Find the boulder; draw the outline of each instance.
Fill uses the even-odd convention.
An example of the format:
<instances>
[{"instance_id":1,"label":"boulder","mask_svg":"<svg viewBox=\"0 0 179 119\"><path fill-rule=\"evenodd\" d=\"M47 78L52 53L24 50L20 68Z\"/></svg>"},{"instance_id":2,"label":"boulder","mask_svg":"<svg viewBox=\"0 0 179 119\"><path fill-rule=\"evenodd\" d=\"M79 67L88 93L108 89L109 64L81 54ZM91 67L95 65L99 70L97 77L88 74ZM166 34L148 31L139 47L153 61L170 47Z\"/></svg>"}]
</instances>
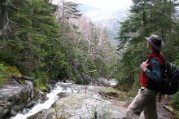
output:
<instances>
[{"instance_id":1,"label":"boulder","mask_svg":"<svg viewBox=\"0 0 179 119\"><path fill-rule=\"evenodd\" d=\"M103 98L103 96L99 95L99 91L100 92L106 89L107 91L108 89L107 87L95 86L84 85L86 86L78 85L74 85L76 84L72 85L71 84L70 89L72 90L71 94L70 92L66 93L58 93L59 98L60 99L56 101L50 109L46 109L39 112L27 118L30 119L58 119L91 119L95 116L100 119L104 119L121 118L125 117L125 112L126 108L123 106L125 103L126 102L115 99Z\"/></svg>"},{"instance_id":2,"label":"boulder","mask_svg":"<svg viewBox=\"0 0 179 119\"><path fill-rule=\"evenodd\" d=\"M54 111L50 110L46 111L48 110L43 110L39 112L34 115L31 116L26 119L53 119Z\"/></svg>"},{"instance_id":3,"label":"boulder","mask_svg":"<svg viewBox=\"0 0 179 119\"><path fill-rule=\"evenodd\" d=\"M6 84L0 86L0 119L5 119L10 117L16 115L17 112L22 110L24 108L34 99L37 99L35 98L37 95L37 91L34 90L32 86L32 85L23 84L19 84L15 79L11 78L6 80Z\"/></svg>"}]
</instances>

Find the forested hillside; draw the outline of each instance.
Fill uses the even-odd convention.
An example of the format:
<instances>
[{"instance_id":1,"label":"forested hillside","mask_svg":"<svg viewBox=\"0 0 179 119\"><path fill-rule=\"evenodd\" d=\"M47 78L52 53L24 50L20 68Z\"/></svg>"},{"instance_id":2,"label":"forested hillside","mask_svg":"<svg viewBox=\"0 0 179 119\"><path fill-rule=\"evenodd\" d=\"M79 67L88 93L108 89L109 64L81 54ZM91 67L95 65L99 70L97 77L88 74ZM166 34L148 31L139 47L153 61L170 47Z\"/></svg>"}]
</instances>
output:
<instances>
[{"instance_id":1,"label":"forested hillside","mask_svg":"<svg viewBox=\"0 0 179 119\"><path fill-rule=\"evenodd\" d=\"M141 71L139 67L140 63L146 60L148 52L146 46L146 42L144 38L152 34L158 34L164 39L166 47L163 52L168 59L179 66L179 21L178 12L176 8L179 4L174 0L157 0L153 1L147 0L133 0L133 5L131 8L131 13L127 20L118 25L121 25L118 36L120 43L118 47L118 53L116 50L111 44L106 29L97 28L92 22L78 11L78 4L70 2L63 2L58 5L51 4L51 0L0 0L0 74L0 84L3 85L10 74L14 74L18 77L24 75L37 79L33 82L36 87L44 87L44 84L52 80L60 81L71 80L75 81L77 83L88 84L102 77L109 79L112 78L117 79L119 83L117 88L127 91L138 89L139 83L139 78ZM179 109L179 92L173 96L171 103L176 109Z\"/></svg>"},{"instance_id":2,"label":"forested hillside","mask_svg":"<svg viewBox=\"0 0 179 119\"><path fill-rule=\"evenodd\" d=\"M118 35L118 40L119 38L121 42L119 46L119 51L123 50L123 48L125 48L125 52L123 54L121 59L118 64L119 64L119 67L116 73L118 73L117 77L119 77L116 79L119 79L120 85L126 85L132 87L126 89L138 89L139 85L139 79L141 72L140 68L139 67L141 63L147 59L147 54L149 53L147 49L147 46L145 38L146 37L150 36L152 34L156 34L160 35L163 39L165 43L165 47L163 51L164 54L167 59L172 62L179 66L179 18L177 8L179 4L176 0L157 0L153 1L147 0L133 0L134 5L131 8L131 14L125 22L123 22ZM171 103L175 108L179 109L179 92L173 96L173 101L172 99Z\"/></svg>"},{"instance_id":3,"label":"forested hillside","mask_svg":"<svg viewBox=\"0 0 179 119\"><path fill-rule=\"evenodd\" d=\"M61 42L64 49L65 55L66 56L68 65L67 70L67 74L69 78L73 79L77 79L77 82L82 83L87 83L91 80L95 80L99 78L100 77L104 77L109 78L111 75L112 70L110 70L110 67L114 61L116 57L116 51L112 45L110 44L110 40L109 38L106 30L95 27L91 21L80 13L81 12L76 9L78 5L74 3L70 2L68 2L63 4L58 8L60 8L56 14L60 24L61 24L62 40Z\"/></svg>"},{"instance_id":4,"label":"forested hillside","mask_svg":"<svg viewBox=\"0 0 179 119\"><path fill-rule=\"evenodd\" d=\"M18 0L14 1L8 1L0 0L0 7L1 10L0 15L0 30L0 39L1 44L0 51L0 69L2 73L1 76L3 78L9 76L6 74L14 74L20 77L23 75L33 77L39 80L35 80L34 84L37 86L41 86L51 80L73 80L78 83L90 83L90 81L96 80L100 77L108 77L112 76L110 67L114 61L115 57L115 50L110 44L108 35L104 29L100 29L95 27L88 19L81 15L80 11L76 9L78 5L74 3L70 2L63 2L58 5L54 5L48 0L26 0L22 1ZM1 79L0 83L5 83L5 81Z\"/></svg>"}]
</instances>

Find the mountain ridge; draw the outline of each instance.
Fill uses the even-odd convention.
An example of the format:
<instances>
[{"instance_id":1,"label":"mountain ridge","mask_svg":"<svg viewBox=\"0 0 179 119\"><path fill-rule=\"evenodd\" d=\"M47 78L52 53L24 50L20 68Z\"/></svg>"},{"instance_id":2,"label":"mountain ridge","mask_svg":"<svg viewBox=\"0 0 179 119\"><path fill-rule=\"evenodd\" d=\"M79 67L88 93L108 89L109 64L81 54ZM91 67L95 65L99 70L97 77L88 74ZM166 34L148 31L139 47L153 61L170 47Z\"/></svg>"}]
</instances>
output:
<instances>
[{"instance_id":1,"label":"mountain ridge","mask_svg":"<svg viewBox=\"0 0 179 119\"><path fill-rule=\"evenodd\" d=\"M102 28L106 28L108 32L109 36L112 41L113 44L117 44L116 43L115 37L116 38L118 33L120 29L120 22L126 21L125 20L127 17L129 13L129 10L127 9L123 9L109 10L105 10L93 7L89 5L85 4L79 4L78 8L82 14L89 18L94 24L96 26Z\"/></svg>"}]
</instances>

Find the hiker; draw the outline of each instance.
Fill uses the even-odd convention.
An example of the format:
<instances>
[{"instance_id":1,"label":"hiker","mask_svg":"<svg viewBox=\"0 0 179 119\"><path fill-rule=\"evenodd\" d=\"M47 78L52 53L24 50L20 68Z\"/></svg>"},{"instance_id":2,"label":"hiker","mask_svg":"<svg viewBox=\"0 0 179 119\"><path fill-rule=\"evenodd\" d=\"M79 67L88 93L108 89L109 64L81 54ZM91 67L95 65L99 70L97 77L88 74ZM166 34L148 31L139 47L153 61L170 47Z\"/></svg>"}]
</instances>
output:
<instances>
[{"instance_id":1,"label":"hiker","mask_svg":"<svg viewBox=\"0 0 179 119\"><path fill-rule=\"evenodd\" d=\"M161 66L163 61L164 63L164 58L161 52L161 51L164 47L164 43L160 36L154 34L149 37L147 37L145 38L147 42L147 47L149 50L149 52L148 59L140 65L140 67L142 70L142 74L140 80L141 87L140 88L137 95L129 106L127 110L126 115L127 119L139 119L141 112L144 111L144 113L145 119L158 119L157 113L156 100L157 90L156 92L157 86L161 80L162 76L161 71ZM153 57L157 57L161 59L161 62L160 62L155 58Z\"/></svg>"}]
</instances>

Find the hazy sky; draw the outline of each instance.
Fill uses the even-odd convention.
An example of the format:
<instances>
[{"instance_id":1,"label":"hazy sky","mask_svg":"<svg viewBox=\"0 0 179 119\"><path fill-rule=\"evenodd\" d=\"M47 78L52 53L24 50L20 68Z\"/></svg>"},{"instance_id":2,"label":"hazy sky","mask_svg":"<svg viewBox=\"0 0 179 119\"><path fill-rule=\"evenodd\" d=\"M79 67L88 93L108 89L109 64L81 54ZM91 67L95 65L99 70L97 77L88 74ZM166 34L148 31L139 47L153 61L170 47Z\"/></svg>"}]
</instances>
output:
<instances>
[{"instance_id":1,"label":"hazy sky","mask_svg":"<svg viewBox=\"0 0 179 119\"><path fill-rule=\"evenodd\" d=\"M67 1L71 1L76 3L87 4L91 6L92 7L104 9L117 9L122 8L120 9L125 8L130 8L128 7L132 4L132 0L65 0ZM57 2L61 0L52 0L56 3L59 3Z\"/></svg>"},{"instance_id":2,"label":"hazy sky","mask_svg":"<svg viewBox=\"0 0 179 119\"><path fill-rule=\"evenodd\" d=\"M111 14L121 9L125 9L123 10L129 9L132 4L132 0L64 0L65 1L69 1L74 2L80 4L85 4L93 8L94 8L94 10L90 10L84 13L84 15L85 15L91 19L93 21L99 21L107 18L112 17ZM62 1L62 0L53 0L53 2L58 4L60 2L58 1Z\"/></svg>"}]
</instances>

